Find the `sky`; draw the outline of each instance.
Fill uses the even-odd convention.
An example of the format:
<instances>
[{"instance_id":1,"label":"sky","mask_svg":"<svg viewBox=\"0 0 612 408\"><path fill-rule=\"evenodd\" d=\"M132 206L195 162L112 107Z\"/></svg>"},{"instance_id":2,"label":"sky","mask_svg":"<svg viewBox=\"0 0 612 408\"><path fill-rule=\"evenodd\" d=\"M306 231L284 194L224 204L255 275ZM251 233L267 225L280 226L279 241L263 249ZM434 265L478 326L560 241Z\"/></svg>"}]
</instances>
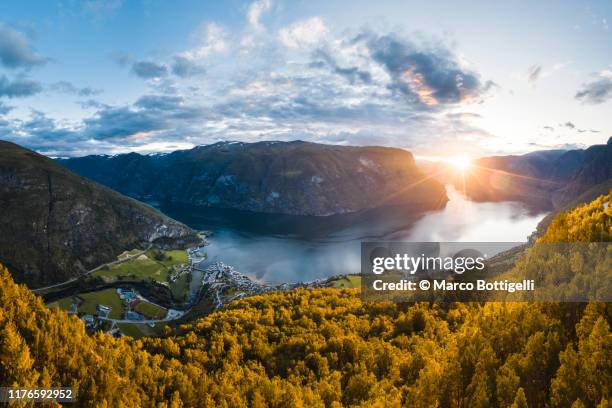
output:
<instances>
[{"instance_id":1,"label":"sky","mask_svg":"<svg viewBox=\"0 0 612 408\"><path fill-rule=\"evenodd\" d=\"M423 158L519 154L535 150L580 148L606 142L612 134L612 1L472 1L468 4L454 1L311 1L265 0L245 1L67 0L4 2L0 5L0 137L54 157L104 154L165 152L223 141L301 140L344 145L380 145L404 148Z\"/></svg>"}]
</instances>

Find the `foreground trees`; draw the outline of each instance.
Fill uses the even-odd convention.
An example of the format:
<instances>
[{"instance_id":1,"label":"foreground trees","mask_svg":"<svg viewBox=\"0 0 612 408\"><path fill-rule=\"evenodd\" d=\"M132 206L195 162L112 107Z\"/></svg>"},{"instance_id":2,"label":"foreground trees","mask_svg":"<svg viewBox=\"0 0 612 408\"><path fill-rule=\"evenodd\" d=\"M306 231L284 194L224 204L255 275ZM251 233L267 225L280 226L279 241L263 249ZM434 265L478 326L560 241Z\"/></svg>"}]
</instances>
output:
<instances>
[{"instance_id":1,"label":"foreground trees","mask_svg":"<svg viewBox=\"0 0 612 408\"><path fill-rule=\"evenodd\" d=\"M24 286L15 285L6 269L1 269L0 284L0 386L76 386L81 406L174 407L186 406L255 407L335 407L346 406L383 407L506 407L549 406L553 407L608 406L612 377L612 335L610 331L611 304L494 303L476 304L426 304L362 303L357 290L320 289L273 293L240 300L164 338L116 339L103 335L87 336L81 321L58 310L50 310ZM598 211L606 211L602 203Z\"/></svg>"}]
</instances>

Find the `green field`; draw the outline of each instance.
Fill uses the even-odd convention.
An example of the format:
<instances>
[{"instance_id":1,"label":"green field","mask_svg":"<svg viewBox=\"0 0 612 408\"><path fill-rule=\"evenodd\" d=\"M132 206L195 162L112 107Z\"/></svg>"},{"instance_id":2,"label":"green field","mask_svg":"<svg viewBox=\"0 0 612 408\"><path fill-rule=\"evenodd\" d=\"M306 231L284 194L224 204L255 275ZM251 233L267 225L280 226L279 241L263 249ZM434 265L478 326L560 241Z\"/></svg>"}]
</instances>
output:
<instances>
[{"instance_id":1,"label":"green field","mask_svg":"<svg viewBox=\"0 0 612 408\"><path fill-rule=\"evenodd\" d=\"M145 334L141 331L140 326L142 326L138 324L124 323L118 323L117 325L123 334L137 339L143 337Z\"/></svg>"},{"instance_id":2,"label":"green field","mask_svg":"<svg viewBox=\"0 0 612 408\"><path fill-rule=\"evenodd\" d=\"M357 275L349 275L344 277L343 277L332 282L332 287L339 288L357 288L361 286L361 277Z\"/></svg>"},{"instance_id":3,"label":"green field","mask_svg":"<svg viewBox=\"0 0 612 408\"><path fill-rule=\"evenodd\" d=\"M142 279L152 279L160 281L166 281L167 279L168 269L163 265L150 259L145 255L141 255L140 257L115 265L114 265L108 269L101 269L93 273L92 276L98 276L110 281L123 278Z\"/></svg>"},{"instance_id":4,"label":"green field","mask_svg":"<svg viewBox=\"0 0 612 408\"><path fill-rule=\"evenodd\" d=\"M78 296L84 300L82 304L78 307L78 312L87 314L96 315L96 307L98 304L102 304L106 306L112 307L109 318L119 319L121 316L122 303L115 289L105 289L105 290L80 294ZM61 306L62 299L58 302Z\"/></svg>"},{"instance_id":5,"label":"green field","mask_svg":"<svg viewBox=\"0 0 612 408\"><path fill-rule=\"evenodd\" d=\"M169 285L173 295L178 301L187 301L187 296L189 289L189 274L182 274L174 283L170 283Z\"/></svg>"},{"instance_id":6,"label":"green field","mask_svg":"<svg viewBox=\"0 0 612 408\"><path fill-rule=\"evenodd\" d=\"M167 310L161 307L151 303L145 302L141 302L136 305L134 310L144 315L148 319L161 319L165 317L167 313Z\"/></svg>"},{"instance_id":7,"label":"green field","mask_svg":"<svg viewBox=\"0 0 612 408\"><path fill-rule=\"evenodd\" d=\"M74 309L73 305L75 304L73 297L66 297L53 302L47 304L47 307L52 308L56 307L69 312L72 312Z\"/></svg>"},{"instance_id":8,"label":"green field","mask_svg":"<svg viewBox=\"0 0 612 408\"><path fill-rule=\"evenodd\" d=\"M188 261L188 255L186 251L182 250L173 250L169 251L163 251L164 259L156 260L158 262L168 267L181 264L186 264ZM150 250L146 252L147 257L155 260L155 256L156 250Z\"/></svg>"},{"instance_id":9,"label":"green field","mask_svg":"<svg viewBox=\"0 0 612 408\"><path fill-rule=\"evenodd\" d=\"M164 334L164 328L168 325L165 323L156 323L153 328L147 324L137 323L118 323L117 325L121 331L124 335L132 337L136 339L146 336L160 336Z\"/></svg>"},{"instance_id":10,"label":"green field","mask_svg":"<svg viewBox=\"0 0 612 408\"><path fill-rule=\"evenodd\" d=\"M103 278L106 282L111 282L119 280L153 280L161 283L168 284L175 298L179 300L184 300L188 290L188 279L186 275L181 276L175 283L169 283L169 277L174 268L188 263L188 256L186 251L182 250L162 251L154 250L150 250L145 253L137 257L115 265L95 271L91 276ZM138 250L128 252L132 255L137 254ZM125 258L127 252L119 256Z\"/></svg>"}]
</instances>

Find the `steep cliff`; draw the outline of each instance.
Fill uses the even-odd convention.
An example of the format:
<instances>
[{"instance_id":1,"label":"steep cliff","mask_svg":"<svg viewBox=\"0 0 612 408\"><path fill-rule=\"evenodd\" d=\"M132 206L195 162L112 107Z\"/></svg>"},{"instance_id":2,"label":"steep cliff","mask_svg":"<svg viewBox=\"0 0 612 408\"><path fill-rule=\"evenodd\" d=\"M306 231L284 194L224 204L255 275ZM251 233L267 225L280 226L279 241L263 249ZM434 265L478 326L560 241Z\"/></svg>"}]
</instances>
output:
<instances>
[{"instance_id":1,"label":"steep cliff","mask_svg":"<svg viewBox=\"0 0 612 408\"><path fill-rule=\"evenodd\" d=\"M326 215L346 213L388 205L405 205L420 210L427 210L441 207L448 201L443 186L436 181L426 178L416 167L412 154L402 149L375 147L354 147L326 145L297 141L248 143L224 142L169 154L144 156L135 153L116 156L90 156L59 161L75 172L140 200L275 213L309 215Z\"/></svg>"},{"instance_id":2,"label":"steep cliff","mask_svg":"<svg viewBox=\"0 0 612 408\"><path fill-rule=\"evenodd\" d=\"M74 174L67 169L48 158L9 142L0 141L0 262L10 267L15 279L34 287L63 281L76 276L95 266L114 259L118 254L127 249L153 242L159 242L169 246L184 245L197 239L195 233L187 227L161 214L152 208Z\"/></svg>"}]
</instances>

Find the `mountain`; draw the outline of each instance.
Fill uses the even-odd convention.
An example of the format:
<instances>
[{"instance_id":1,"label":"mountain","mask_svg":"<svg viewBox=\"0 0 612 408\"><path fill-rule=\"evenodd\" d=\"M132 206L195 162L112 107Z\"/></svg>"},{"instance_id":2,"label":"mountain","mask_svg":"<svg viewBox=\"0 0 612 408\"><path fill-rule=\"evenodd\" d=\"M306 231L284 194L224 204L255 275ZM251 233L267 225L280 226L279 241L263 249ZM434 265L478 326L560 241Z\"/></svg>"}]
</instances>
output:
<instances>
[{"instance_id":1,"label":"mountain","mask_svg":"<svg viewBox=\"0 0 612 408\"><path fill-rule=\"evenodd\" d=\"M593 187L612 180L612 137L610 137L606 145L598 145L592 146L583 151L581 164L570 177L567 184L557 191L555 199L559 204L566 204L587 191Z\"/></svg>"},{"instance_id":2,"label":"mountain","mask_svg":"<svg viewBox=\"0 0 612 408\"><path fill-rule=\"evenodd\" d=\"M424 211L443 206L447 200L444 188L440 183L426 178L416 167L412 154L402 149L379 147L353 147L326 145L296 141L292 142L267 142L251 143L223 142L163 155L142 155L134 153L115 156L90 156L59 161L75 172L139 200L212 207L228 208L261 212L320 216L352 212L387 205L408 205Z\"/></svg>"},{"instance_id":3,"label":"mountain","mask_svg":"<svg viewBox=\"0 0 612 408\"><path fill-rule=\"evenodd\" d=\"M152 208L74 174L53 160L9 142L0 141L0 261L9 267L17 281L27 283L31 286L41 286L67 280L105 262L111 261L121 252L153 241L171 246L182 245L197 239L195 232L183 225L161 214Z\"/></svg>"},{"instance_id":4,"label":"mountain","mask_svg":"<svg viewBox=\"0 0 612 408\"><path fill-rule=\"evenodd\" d=\"M577 197L595 187L612 179L612 138L604 145L595 145L586 149L541 151L520 155L484 157L473 161L471 168L464 173L458 173L452 167L440 164L436 165L430 163L423 167L427 172L443 182L450 182L474 200L479 201L519 200L558 209L564 208Z\"/></svg>"}]
</instances>

